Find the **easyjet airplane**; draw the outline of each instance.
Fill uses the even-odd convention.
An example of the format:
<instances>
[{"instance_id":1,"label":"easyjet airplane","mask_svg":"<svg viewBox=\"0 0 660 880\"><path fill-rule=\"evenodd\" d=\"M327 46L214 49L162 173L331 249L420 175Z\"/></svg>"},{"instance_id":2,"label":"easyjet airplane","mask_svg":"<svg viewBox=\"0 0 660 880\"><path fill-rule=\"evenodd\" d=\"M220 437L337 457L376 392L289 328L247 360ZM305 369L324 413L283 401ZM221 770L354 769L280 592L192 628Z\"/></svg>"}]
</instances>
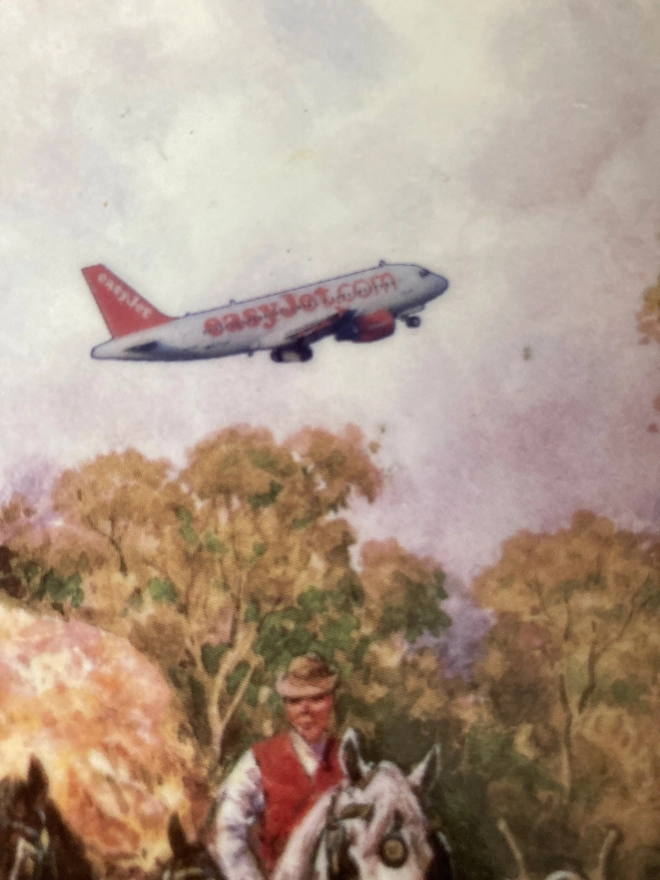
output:
<instances>
[{"instance_id":1,"label":"easyjet airplane","mask_svg":"<svg viewBox=\"0 0 660 880\"><path fill-rule=\"evenodd\" d=\"M420 266L409 264L388 264L381 260L379 266L328 280L240 302L232 301L218 308L173 318L161 313L102 264L82 270L113 338L92 350L92 357L102 359L168 361L220 357L271 349L271 357L275 362L306 361L312 357L311 344L330 334L340 341L371 342L390 336L395 331L395 318L402 319L408 327L419 327L421 320L418 314L427 302L441 295L448 287L447 279Z\"/></svg>"}]
</instances>

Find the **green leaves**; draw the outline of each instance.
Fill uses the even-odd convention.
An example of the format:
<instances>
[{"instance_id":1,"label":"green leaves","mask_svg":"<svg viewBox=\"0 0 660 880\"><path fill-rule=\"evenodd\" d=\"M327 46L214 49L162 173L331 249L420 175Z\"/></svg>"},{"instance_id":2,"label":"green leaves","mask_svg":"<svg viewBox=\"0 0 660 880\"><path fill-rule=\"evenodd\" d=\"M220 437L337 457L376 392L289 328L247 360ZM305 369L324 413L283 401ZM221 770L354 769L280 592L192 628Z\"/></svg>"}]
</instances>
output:
<instances>
[{"instance_id":1,"label":"green leaves","mask_svg":"<svg viewBox=\"0 0 660 880\"><path fill-rule=\"evenodd\" d=\"M322 591L312 586L308 591L298 597L297 603L306 620L310 620L313 615L325 612L328 606L330 595L327 591Z\"/></svg>"},{"instance_id":2,"label":"green leaves","mask_svg":"<svg viewBox=\"0 0 660 880\"><path fill-rule=\"evenodd\" d=\"M333 654L337 651L342 651L348 653L352 650L354 643L353 634L359 627L359 622L356 616L348 614L343 614L340 618L327 621L321 630L322 641L331 650Z\"/></svg>"},{"instance_id":3,"label":"green leaves","mask_svg":"<svg viewBox=\"0 0 660 880\"><path fill-rule=\"evenodd\" d=\"M226 687L227 693L231 696L233 696L249 671L250 667L249 663L246 661L239 663L227 678L226 683Z\"/></svg>"},{"instance_id":4,"label":"green leaves","mask_svg":"<svg viewBox=\"0 0 660 880\"><path fill-rule=\"evenodd\" d=\"M260 622L258 635L253 648L255 654L262 657L266 666L280 668L298 653L303 653L307 651L312 641L312 636L303 626L303 616L294 608L288 608L283 610L265 615Z\"/></svg>"},{"instance_id":5,"label":"green leaves","mask_svg":"<svg viewBox=\"0 0 660 880\"><path fill-rule=\"evenodd\" d=\"M168 603L175 604L178 600L178 593L173 583L168 579L161 580L157 578L152 578L148 584L148 590L151 597L156 603Z\"/></svg>"},{"instance_id":6,"label":"green leaves","mask_svg":"<svg viewBox=\"0 0 660 880\"><path fill-rule=\"evenodd\" d=\"M128 599L126 605L128 609L138 611L142 609L144 605L144 597L142 591L139 589L135 589L131 594Z\"/></svg>"},{"instance_id":7,"label":"green leaves","mask_svg":"<svg viewBox=\"0 0 660 880\"><path fill-rule=\"evenodd\" d=\"M648 577L643 586L642 599L643 606L647 612L654 615L660 613L660 588L657 582Z\"/></svg>"},{"instance_id":8,"label":"green leaves","mask_svg":"<svg viewBox=\"0 0 660 880\"><path fill-rule=\"evenodd\" d=\"M437 601L443 601L449 597L444 587L446 576L445 572L440 569L436 569L433 573L432 580L431 589Z\"/></svg>"},{"instance_id":9,"label":"green leaves","mask_svg":"<svg viewBox=\"0 0 660 880\"><path fill-rule=\"evenodd\" d=\"M438 638L442 631L451 625L451 618L440 608L440 603L447 595L444 589L444 573L436 571L429 582L414 581L400 573L397 577L398 583L403 589L403 601L397 604L389 603L384 606L378 630L382 637L387 637L397 632L403 632L407 641L414 642L427 632Z\"/></svg>"},{"instance_id":10,"label":"green leaves","mask_svg":"<svg viewBox=\"0 0 660 880\"><path fill-rule=\"evenodd\" d=\"M40 599L48 597L53 604L62 605L68 601L73 608L78 608L84 601L84 592L81 587L82 579L78 573L68 577L58 576L52 569L44 575L34 597Z\"/></svg>"},{"instance_id":11,"label":"green leaves","mask_svg":"<svg viewBox=\"0 0 660 880\"><path fill-rule=\"evenodd\" d=\"M224 556L227 552L228 548L215 534L208 532L203 536L203 541L205 548L211 552L220 556Z\"/></svg>"},{"instance_id":12,"label":"green leaves","mask_svg":"<svg viewBox=\"0 0 660 880\"><path fill-rule=\"evenodd\" d=\"M198 544L199 538L193 526L194 519L192 513L183 507L178 507L176 511L177 518L181 524L179 530L179 532L185 541L190 544Z\"/></svg>"},{"instance_id":13,"label":"green leaves","mask_svg":"<svg viewBox=\"0 0 660 880\"><path fill-rule=\"evenodd\" d=\"M247 449L246 456L249 462L256 467L270 473L277 473L278 469L277 463L268 449Z\"/></svg>"},{"instance_id":14,"label":"green leaves","mask_svg":"<svg viewBox=\"0 0 660 880\"><path fill-rule=\"evenodd\" d=\"M260 612L258 600L254 600L249 602L246 608L244 616L244 621L248 623L253 623L258 621L260 617Z\"/></svg>"},{"instance_id":15,"label":"green leaves","mask_svg":"<svg viewBox=\"0 0 660 880\"><path fill-rule=\"evenodd\" d=\"M275 503L279 494L283 490L283 485L275 481L271 481L269 492L248 495L247 500L254 508L266 508Z\"/></svg>"},{"instance_id":16,"label":"green leaves","mask_svg":"<svg viewBox=\"0 0 660 880\"><path fill-rule=\"evenodd\" d=\"M466 745L467 757L470 768L488 779L497 780L506 777L514 777L520 779L523 783L534 787L552 789L558 786L547 777L541 765L520 754L516 749L512 736L499 730L494 726L474 724L468 732Z\"/></svg>"},{"instance_id":17,"label":"green leaves","mask_svg":"<svg viewBox=\"0 0 660 880\"><path fill-rule=\"evenodd\" d=\"M352 611L355 606L363 606L365 595L360 579L354 571L350 570L341 577L332 593L331 591L330 600L336 609L348 612Z\"/></svg>"},{"instance_id":18,"label":"green leaves","mask_svg":"<svg viewBox=\"0 0 660 880\"><path fill-rule=\"evenodd\" d=\"M614 704L648 711L648 707L642 699L644 695L648 693L648 688L643 681L636 679L618 679L612 682L610 690L611 694L611 700Z\"/></svg>"},{"instance_id":19,"label":"green leaves","mask_svg":"<svg viewBox=\"0 0 660 880\"><path fill-rule=\"evenodd\" d=\"M208 643L203 643L201 650L201 656L202 664L207 674L213 677L218 673L222 658L229 648L229 644L221 643L215 646Z\"/></svg>"}]
</instances>

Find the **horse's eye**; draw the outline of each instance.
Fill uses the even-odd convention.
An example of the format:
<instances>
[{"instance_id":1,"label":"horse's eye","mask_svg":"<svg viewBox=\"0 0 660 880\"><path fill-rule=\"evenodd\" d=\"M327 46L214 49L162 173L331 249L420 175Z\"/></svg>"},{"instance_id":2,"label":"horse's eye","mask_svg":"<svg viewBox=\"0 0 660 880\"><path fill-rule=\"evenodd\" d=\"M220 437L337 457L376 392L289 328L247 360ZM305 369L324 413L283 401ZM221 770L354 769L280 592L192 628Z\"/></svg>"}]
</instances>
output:
<instances>
[{"instance_id":1,"label":"horse's eye","mask_svg":"<svg viewBox=\"0 0 660 880\"><path fill-rule=\"evenodd\" d=\"M382 840L379 849L380 857L383 863L389 867L397 868L402 866L406 862L408 855L408 849L404 839L397 833L391 833Z\"/></svg>"}]
</instances>

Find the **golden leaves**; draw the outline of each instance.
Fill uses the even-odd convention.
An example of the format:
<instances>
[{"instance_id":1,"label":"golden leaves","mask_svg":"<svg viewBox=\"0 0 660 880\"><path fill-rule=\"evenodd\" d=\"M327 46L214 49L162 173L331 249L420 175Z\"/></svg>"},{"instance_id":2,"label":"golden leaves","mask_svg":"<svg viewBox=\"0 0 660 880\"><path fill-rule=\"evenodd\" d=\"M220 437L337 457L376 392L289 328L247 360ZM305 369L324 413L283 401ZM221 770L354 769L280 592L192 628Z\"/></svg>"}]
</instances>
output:
<instances>
[{"instance_id":1,"label":"golden leaves","mask_svg":"<svg viewBox=\"0 0 660 880\"><path fill-rule=\"evenodd\" d=\"M660 805L653 794L659 776L651 771L660 740L655 719L660 711L657 677L660 661L658 629L660 606L660 575L658 538L617 529L611 521L588 512L577 513L570 527L551 534L520 533L505 543L501 560L475 580L474 591L481 603L496 610L496 622L486 638L487 651L477 669L477 677L488 696L493 715L505 728L516 729L517 751L538 763L562 785L563 797L572 810L573 821L619 822L630 840L642 841L660 815ZM645 765L655 782L641 785L636 772ZM632 801L647 824L633 823Z\"/></svg>"},{"instance_id":2,"label":"golden leaves","mask_svg":"<svg viewBox=\"0 0 660 880\"><path fill-rule=\"evenodd\" d=\"M177 718L169 687L157 667L141 656L125 641L79 623L37 618L25 611L0 610L0 629L4 636L0 653L0 701L3 707L0 729L0 777L7 773L24 775L30 753L39 755L50 777L51 793L70 825L84 837L87 846L102 857L113 858L134 850L134 862L150 867L156 855L167 855L162 833L171 809L189 810L181 777L192 774L192 751L177 740Z\"/></svg>"},{"instance_id":3,"label":"golden leaves","mask_svg":"<svg viewBox=\"0 0 660 880\"><path fill-rule=\"evenodd\" d=\"M359 428L350 424L340 436L319 428L306 428L287 440L286 445L291 451L299 455L309 474L315 477L317 490L327 507L345 507L351 490L373 502L382 489L382 474L364 447L364 437Z\"/></svg>"},{"instance_id":4,"label":"golden leaves","mask_svg":"<svg viewBox=\"0 0 660 880\"><path fill-rule=\"evenodd\" d=\"M641 342L648 343L651 339L660 342L660 275L658 281L655 285L651 286L644 291L644 300L643 307L637 315L637 323L638 329L642 336Z\"/></svg>"}]
</instances>

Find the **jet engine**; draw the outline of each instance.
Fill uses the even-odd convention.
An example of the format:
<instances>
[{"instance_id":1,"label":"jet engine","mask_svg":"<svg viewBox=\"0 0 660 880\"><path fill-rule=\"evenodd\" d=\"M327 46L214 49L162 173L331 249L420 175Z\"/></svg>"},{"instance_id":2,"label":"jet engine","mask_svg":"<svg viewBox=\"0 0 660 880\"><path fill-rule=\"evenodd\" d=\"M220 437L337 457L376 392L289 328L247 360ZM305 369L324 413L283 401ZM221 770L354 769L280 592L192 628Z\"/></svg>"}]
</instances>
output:
<instances>
[{"instance_id":1,"label":"jet engine","mask_svg":"<svg viewBox=\"0 0 660 880\"><path fill-rule=\"evenodd\" d=\"M336 339L342 341L347 340L360 343L377 341L393 334L395 330L395 318L389 310L381 310L365 315L346 314L336 327L335 334Z\"/></svg>"}]
</instances>

